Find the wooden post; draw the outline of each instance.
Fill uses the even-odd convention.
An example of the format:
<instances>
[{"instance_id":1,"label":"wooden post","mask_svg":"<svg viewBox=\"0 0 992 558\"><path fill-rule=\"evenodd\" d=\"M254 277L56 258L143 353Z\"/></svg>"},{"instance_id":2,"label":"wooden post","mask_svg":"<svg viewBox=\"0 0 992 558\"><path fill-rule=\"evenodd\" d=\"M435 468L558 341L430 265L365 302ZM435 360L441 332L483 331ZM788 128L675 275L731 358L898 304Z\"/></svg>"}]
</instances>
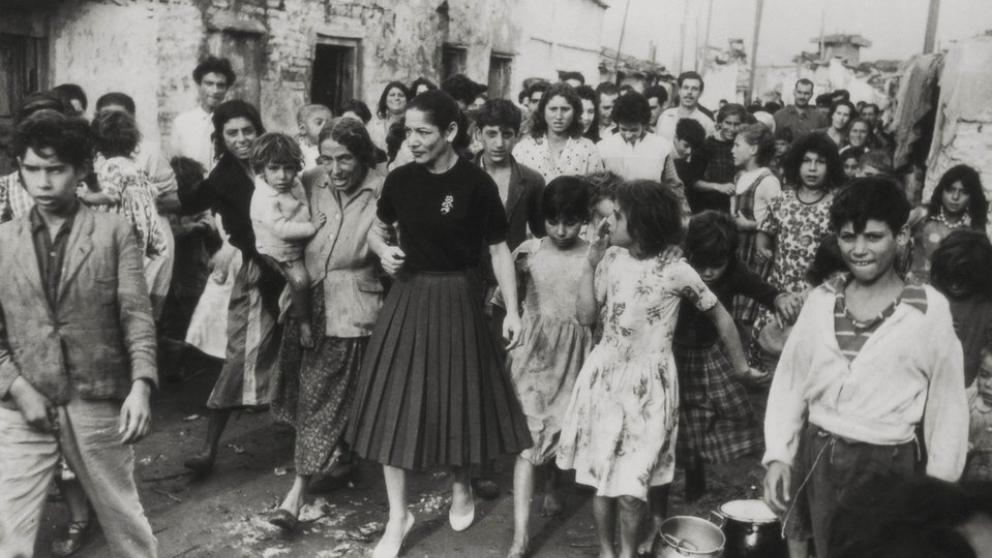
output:
<instances>
[{"instance_id":1,"label":"wooden post","mask_svg":"<svg viewBox=\"0 0 992 558\"><path fill-rule=\"evenodd\" d=\"M622 23L617 49L616 58L614 64L614 72L615 74L614 81L618 87L620 84L619 65L621 58L622 47L624 39L626 26L630 7L631 0L626 0L625 8Z\"/></svg>"},{"instance_id":2,"label":"wooden post","mask_svg":"<svg viewBox=\"0 0 992 558\"><path fill-rule=\"evenodd\" d=\"M927 22L924 41L923 53L925 54L934 52L936 31L940 7L940 0L930 0Z\"/></svg>"},{"instance_id":3,"label":"wooden post","mask_svg":"<svg viewBox=\"0 0 992 558\"><path fill-rule=\"evenodd\" d=\"M753 97L756 74L756 56L758 48L763 7L763 0L756 0L756 8L752 48L750 64L750 73L748 90L745 99L749 105Z\"/></svg>"}]
</instances>

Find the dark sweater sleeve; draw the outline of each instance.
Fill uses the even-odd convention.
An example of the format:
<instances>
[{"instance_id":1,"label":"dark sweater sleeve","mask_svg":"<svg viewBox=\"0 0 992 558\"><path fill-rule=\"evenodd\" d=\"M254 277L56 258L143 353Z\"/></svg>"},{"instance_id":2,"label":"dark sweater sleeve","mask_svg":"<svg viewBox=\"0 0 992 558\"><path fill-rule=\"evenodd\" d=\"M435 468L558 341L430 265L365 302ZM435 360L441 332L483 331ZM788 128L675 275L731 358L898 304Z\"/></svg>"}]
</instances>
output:
<instances>
[{"instance_id":1,"label":"dark sweater sleeve","mask_svg":"<svg viewBox=\"0 0 992 558\"><path fill-rule=\"evenodd\" d=\"M531 182L528 187L527 198L528 225L533 236L540 238L546 236L545 226L542 207L543 192L545 185L542 177L538 175L535 178L536 182Z\"/></svg>"},{"instance_id":2,"label":"dark sweater sleeve","mask_svg":"<svg viewBox=\"0 0 992 558\"><path fill-rule=\"evenodd\" d=\"M199 213L212 208L214 201L213 191L210 186L209 178L206 178L190 188L179 188L178 193L182 211L188 215Z\"/></svg>"},{"instance_id":3,"label":"dark sweater sleeve","mask_svg":"<svg viewBox=\"0 0 992 558\"><path fill-rule=\"evenodd\" d=\"M764 280L741 262L737 262L733 273L732 284L736 293L753 299L762 305L768 308L773 308L775 299L782 292Z\"/></svg>"}]
</instances>

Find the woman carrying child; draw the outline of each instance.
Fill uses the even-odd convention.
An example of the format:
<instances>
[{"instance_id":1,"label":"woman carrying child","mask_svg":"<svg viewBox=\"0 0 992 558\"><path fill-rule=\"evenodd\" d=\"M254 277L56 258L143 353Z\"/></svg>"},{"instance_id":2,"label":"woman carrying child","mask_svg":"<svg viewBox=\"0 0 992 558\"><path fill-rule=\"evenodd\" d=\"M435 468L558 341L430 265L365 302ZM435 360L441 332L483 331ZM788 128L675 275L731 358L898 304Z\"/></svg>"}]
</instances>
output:
<instances>
[{"instance_id":1,"label":"woman carrying child","mask_svg":"<svg viewBox=\"0 0 992 558\"><path fill-rule=\"evenodd\" d=\"M591 185L579 177L565 176L554 179L544 190L542 204L547 237L524 241L513 254L524 295L520 343L508 351L508 367L535 445L525 450L517 457L514 474L515 535L507 558L520 558L527 555L529 541L528 528L536 467L545 466L552 477L562 418L577 375L592 346L591 328L576 321L575 297L589 244L579 236L583 226L589 221ZM552 513L561 508L554 482L547 482L542 513Z\"/></svg>"},{"instance_id":2,"label":"woman carrying child","mask_svg":"<svg viewBox=\"0 0 992 558\"><path fill-rule=\"evenodd\" d=\"M602 557L616 557L614 529L619 506L620 557L631 558L637 551L642 517L650 497L653 534L666 514L668 486L673 479L679 407L678 381L671 343L679 305L684 300L706 314L714 323L734 365L737 375L751 375L733 320L688 263L671 255L682 236L681 208L677 196L654 181L623 182L617 189L615 214L600 226L598 240L590 247L578 286L577 313L580 323L592 325L604 309L603 336L582 367L562 423L557 462L562 469L575 469L577 483L595 487L594 509Z\"/></svg>"}]
</instances>

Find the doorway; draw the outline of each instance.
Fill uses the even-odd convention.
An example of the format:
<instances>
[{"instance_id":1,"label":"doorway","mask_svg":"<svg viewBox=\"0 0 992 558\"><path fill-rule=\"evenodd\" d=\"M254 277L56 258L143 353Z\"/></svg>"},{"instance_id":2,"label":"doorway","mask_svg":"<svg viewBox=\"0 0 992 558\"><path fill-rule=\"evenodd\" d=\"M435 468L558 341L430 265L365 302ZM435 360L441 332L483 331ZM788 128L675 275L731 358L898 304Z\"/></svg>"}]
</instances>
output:
<instances>
[{"instance_id":1,"label":"doorway","mask_svg":"<svg viewBox=\"0 0 992 558\"><path fill-rule=\"evenodd\" d=\"M357 41L350 44L335 40L334 42L321 42L316 45L313 66L310 93L310 102L324 105L337 112L341 104L345 101L356 98L357 92L356 87L358 70L357 65Z\"/></svg>"}]
</instances>

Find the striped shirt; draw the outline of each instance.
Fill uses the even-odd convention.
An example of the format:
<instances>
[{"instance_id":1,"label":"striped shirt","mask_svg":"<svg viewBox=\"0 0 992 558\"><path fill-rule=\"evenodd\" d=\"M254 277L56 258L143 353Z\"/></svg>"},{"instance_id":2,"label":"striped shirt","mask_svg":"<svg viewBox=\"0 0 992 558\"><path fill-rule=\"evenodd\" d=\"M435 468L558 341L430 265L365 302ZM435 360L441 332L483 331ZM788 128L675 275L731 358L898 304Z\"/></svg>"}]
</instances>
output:
<instances>
[{"instance_id":1,"label":"striped shirt","mask_svg":"<svg viewBox=\"0 0 992 558\"><path fill-rule=\"evenodd\" d=\"M906 303L926 314L927 308L926 292L921 285L906 284L899 297L874 317L867 320L858 320L849 311L846 304L845 290L850 281L850 275L842 275L827 284L835 293L834 316L834 326L837 342L842 352L849 362L855 359L870 337L882 324L887 319L893 315L899 304Z\"/></svg>"}]
</instances>

